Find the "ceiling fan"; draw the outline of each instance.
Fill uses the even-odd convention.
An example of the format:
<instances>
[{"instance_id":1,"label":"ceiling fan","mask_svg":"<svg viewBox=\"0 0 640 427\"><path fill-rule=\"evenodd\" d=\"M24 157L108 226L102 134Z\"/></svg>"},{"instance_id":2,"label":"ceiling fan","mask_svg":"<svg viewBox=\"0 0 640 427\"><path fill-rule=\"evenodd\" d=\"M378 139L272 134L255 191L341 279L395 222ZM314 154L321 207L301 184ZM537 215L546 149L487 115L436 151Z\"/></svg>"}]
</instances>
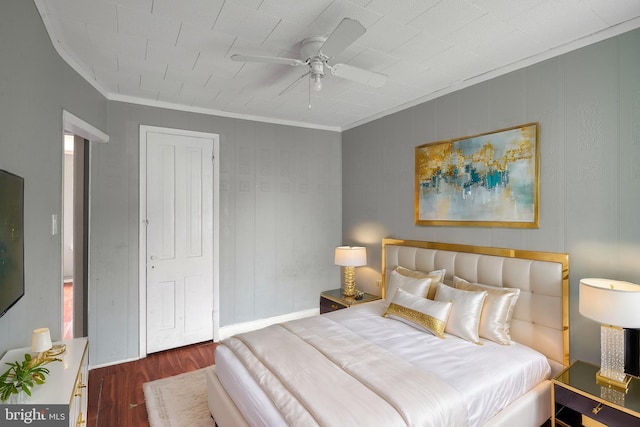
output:
<instances>
[{"instance_id":1,"label":"ceiling fan","mask_svg":"<svg viewBox=\"0 0 640 427\"><path fill-rule=\"evenodd\" d=\"M326 70L333 76L369 85L378 88L383 86L387 80L387 76L383 74L340 63L330 65L328 62L340 53L366 32L366 28L358 21L345 17L327 38L319 36L307 38L301 42L300 53L300 59L263 56L251 56L235 54L231 56L232 60L239 62L269 63L296 66L307 65L309 70L292 83L278 95L282 95L287 92L299 81L309 75L310 87L317 91L322 90L322 80L325 76Z\"/></svg>"}]
</instances>

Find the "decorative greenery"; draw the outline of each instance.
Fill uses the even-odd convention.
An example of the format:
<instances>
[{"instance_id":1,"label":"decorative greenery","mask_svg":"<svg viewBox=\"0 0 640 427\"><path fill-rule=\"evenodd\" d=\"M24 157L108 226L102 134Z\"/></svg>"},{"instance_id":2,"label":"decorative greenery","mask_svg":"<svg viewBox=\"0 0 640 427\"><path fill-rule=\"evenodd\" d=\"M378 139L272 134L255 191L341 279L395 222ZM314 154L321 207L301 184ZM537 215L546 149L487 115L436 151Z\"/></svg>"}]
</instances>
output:
<instances>
[{"instance_id":1,"label":"decorative greenery","mask_svg":"<svg viewBox=\"0 0 640 427\"><path fill-rule=\"evenodd\" d=\"M32 358L30 354L25 354L23 362L18 361L5 363L11 367L0 376L0 399L4 402L9 399L11 395L17 394L23 391L26 395L31 396L31 390L34 386L45 382L45 375L49 375L49 370L42 365L44 365L58 359L49 357L42 357Z\"/></svg>"}]
</instances>

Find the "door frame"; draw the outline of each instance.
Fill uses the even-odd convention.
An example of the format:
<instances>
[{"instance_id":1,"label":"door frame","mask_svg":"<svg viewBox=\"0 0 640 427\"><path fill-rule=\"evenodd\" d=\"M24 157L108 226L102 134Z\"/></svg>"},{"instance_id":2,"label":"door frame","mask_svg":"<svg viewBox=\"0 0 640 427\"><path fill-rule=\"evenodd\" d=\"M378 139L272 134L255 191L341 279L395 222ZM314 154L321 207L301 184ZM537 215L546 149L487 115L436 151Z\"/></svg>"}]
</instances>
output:
<instances>
[{"instance_id":1,"label":"door frame","mask_svg":"<svg viewBox=\"0 0 640 427\"><path fill-rule=\"evenodd\" d=\"M213 222L212 226L213 238L213 310L212 314L213 330L213 341L219 341L219 198L220 185L219 181L220 163L219 157L220 145L220 135L218 134L146 125L140 125L139 132L139 144L140 148L139 157L139 260L138 268L139 272L139 358L147 357L147 321L146 317L147 307L146 289L147 283L146 263L147 257L147 237L146 228L147 212L146 208L147 200L147 133L152 132L174 134L178 136L185 136L212 139L213 143L213 191L212 204Z\"/></svg>"},{"instance_id":2,"label":"door frame","mask_svg":"<svg viewBox=\"0 0 640 427\"><path fill-rule=\"evenodd\" d=\"M85 139L85 148L88 152L88 157L85 165L87 169L85 171L85 185L88 187L85 189L86 205L87 209L84 213L87 229L84 237L87 246L86 261L86 270L84 274L88 281L84 285L88 295L83 295L83 302L85 305L82 310L86 312L84 322L87 327L86 333L89 334L90 325L89 320L92 310L89 309L89 295L91 292L91 285L88 279L90 275L90 260L91 254L89 250L91 238L91 171L90 167L92 152L91 147L91 143L108 143L110 139L108 135L89 123L81 119L63 108L62 115L62 130L61 134L62 162L64 162L64 135L65 131L81 137ZM64 239L61 237L64 232L62 216L61 214L58 223L62 225L60 228L60 243L61 247L60 258L60 266L63 266L64 254ZM61 267L59 281L60 285L61 301L64 301L63 289L64 271ZM60 325L61 336L64 336L64 310L61 310ZM63 197L65 196L61 190L61 206L64 205ZM61 188L64 188L64 182L61 182ZM62 174L62 180L64 180L64 174Z\"/></svg>"},{"instance_id":3,"label":"door frame","mask_svg":"<svg viewBox=\"0 0 640 427\"><path fill-rule=\"evenodd\" d=\"M73 164L73 194L72 198L73 228L73 233L72 243L74 248L73 253L73 282L72 338L86 337L88 333L88 267L89 239L85 238L89 232L89 208L90 146L90 141L79 135L73 134L74 141ZM63 217L66 215L63 209Z\"/></svg>"}]
</instances>

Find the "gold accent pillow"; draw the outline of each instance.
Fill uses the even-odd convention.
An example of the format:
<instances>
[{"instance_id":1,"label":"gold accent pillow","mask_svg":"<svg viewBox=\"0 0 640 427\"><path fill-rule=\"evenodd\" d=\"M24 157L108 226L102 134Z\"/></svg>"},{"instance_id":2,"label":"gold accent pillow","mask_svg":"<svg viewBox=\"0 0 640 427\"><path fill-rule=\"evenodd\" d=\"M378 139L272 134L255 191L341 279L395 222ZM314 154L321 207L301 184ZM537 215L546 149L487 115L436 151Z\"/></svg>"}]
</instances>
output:
<instances>
[{"instance_id":1,"label":"gold accent pillow","mask_svg":"<svg viewBox=\"0 0 640 427\"><path fill-rule=\"evenodd\" d=\"M484 303L480 321L479 332L480 337L493 341L500 344L507 345L511 344L510 329L510 325L516 303L521 289L515 288L508 288L498 287L469 282L454 275L454 286L458 289L470 291L487 291L488 293Z\"/></svg>"},{"instance_id":2,"label":"gold accent pillow","mask_svg":"<svg viewBox=\"0 0 640 427\"><path fill-rule=\"evenodd\" d=\"M448 317L452 306L452 302L438 302L414 295L400 289L397 289L391 302L382 316L398 320L417 328L431 333L437 337L444 338L444 333Z\"/></svg>"},{"instance_id":3,"label":"gold accent pillow","mask_svg":"<svg viewBox=\"0 0 640 427\"><path fill-rule=\"evenodd\" d=\"M414 278L402 275L395 270L391 272L389 283L387 287L386 300L390 301L395 295L396 290L400 288L409 293L426 299L432 280L428 278Z\"/></svg>"},{"instance_id":4,"label":"gold accent pillow","mask_svg":"<svg viewBox=\"0 0 640 427\"><path fill-rule=\"evenodd\" d=\"M398 266L395 270L400 274L404 276L419 279L430 278L432 284L427 295L427 298L433 300L435 295L436 289L437 284L444 281L446 270L447 269L435 270L427 273L422 271L413 270L400 266Z\"/></svg>"},{"instance_id":5,"label":"gold accent pillow","mask_svg":"<svg viewBox=\"0 0 640 427\"><path fill-rule=\"evenodd\" d=\"M479 336L479 325L484 301L487 295L487 291L475 292L462 290L451 287L443 283L439 283L436 290L435 301L450 301L453 303L445 331L446 332L477 344L481 344Z\"/></svg>"}]
</instances>

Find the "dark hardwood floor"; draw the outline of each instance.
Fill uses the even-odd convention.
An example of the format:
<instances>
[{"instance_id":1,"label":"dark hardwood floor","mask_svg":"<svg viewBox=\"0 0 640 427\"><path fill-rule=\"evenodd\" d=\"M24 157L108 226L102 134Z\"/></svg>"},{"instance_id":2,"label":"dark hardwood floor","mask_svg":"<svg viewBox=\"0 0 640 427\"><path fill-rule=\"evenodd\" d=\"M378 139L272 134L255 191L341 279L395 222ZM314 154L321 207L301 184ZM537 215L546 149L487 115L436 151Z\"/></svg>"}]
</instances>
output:
<instances>
[{"instance_id":1,"label":"dark hardwood floor","mask_svg":"<svg viewBox=\"0 0 640 427\"><path fill-rule=\"evenodd\" d=\"M152 354L141 360L90 370L89 375L89 383L87 427L145 427L149 426L142 385L143 383L199 369L214 364L215 343L208 342Z\"/></svg>"}]
</instances>

